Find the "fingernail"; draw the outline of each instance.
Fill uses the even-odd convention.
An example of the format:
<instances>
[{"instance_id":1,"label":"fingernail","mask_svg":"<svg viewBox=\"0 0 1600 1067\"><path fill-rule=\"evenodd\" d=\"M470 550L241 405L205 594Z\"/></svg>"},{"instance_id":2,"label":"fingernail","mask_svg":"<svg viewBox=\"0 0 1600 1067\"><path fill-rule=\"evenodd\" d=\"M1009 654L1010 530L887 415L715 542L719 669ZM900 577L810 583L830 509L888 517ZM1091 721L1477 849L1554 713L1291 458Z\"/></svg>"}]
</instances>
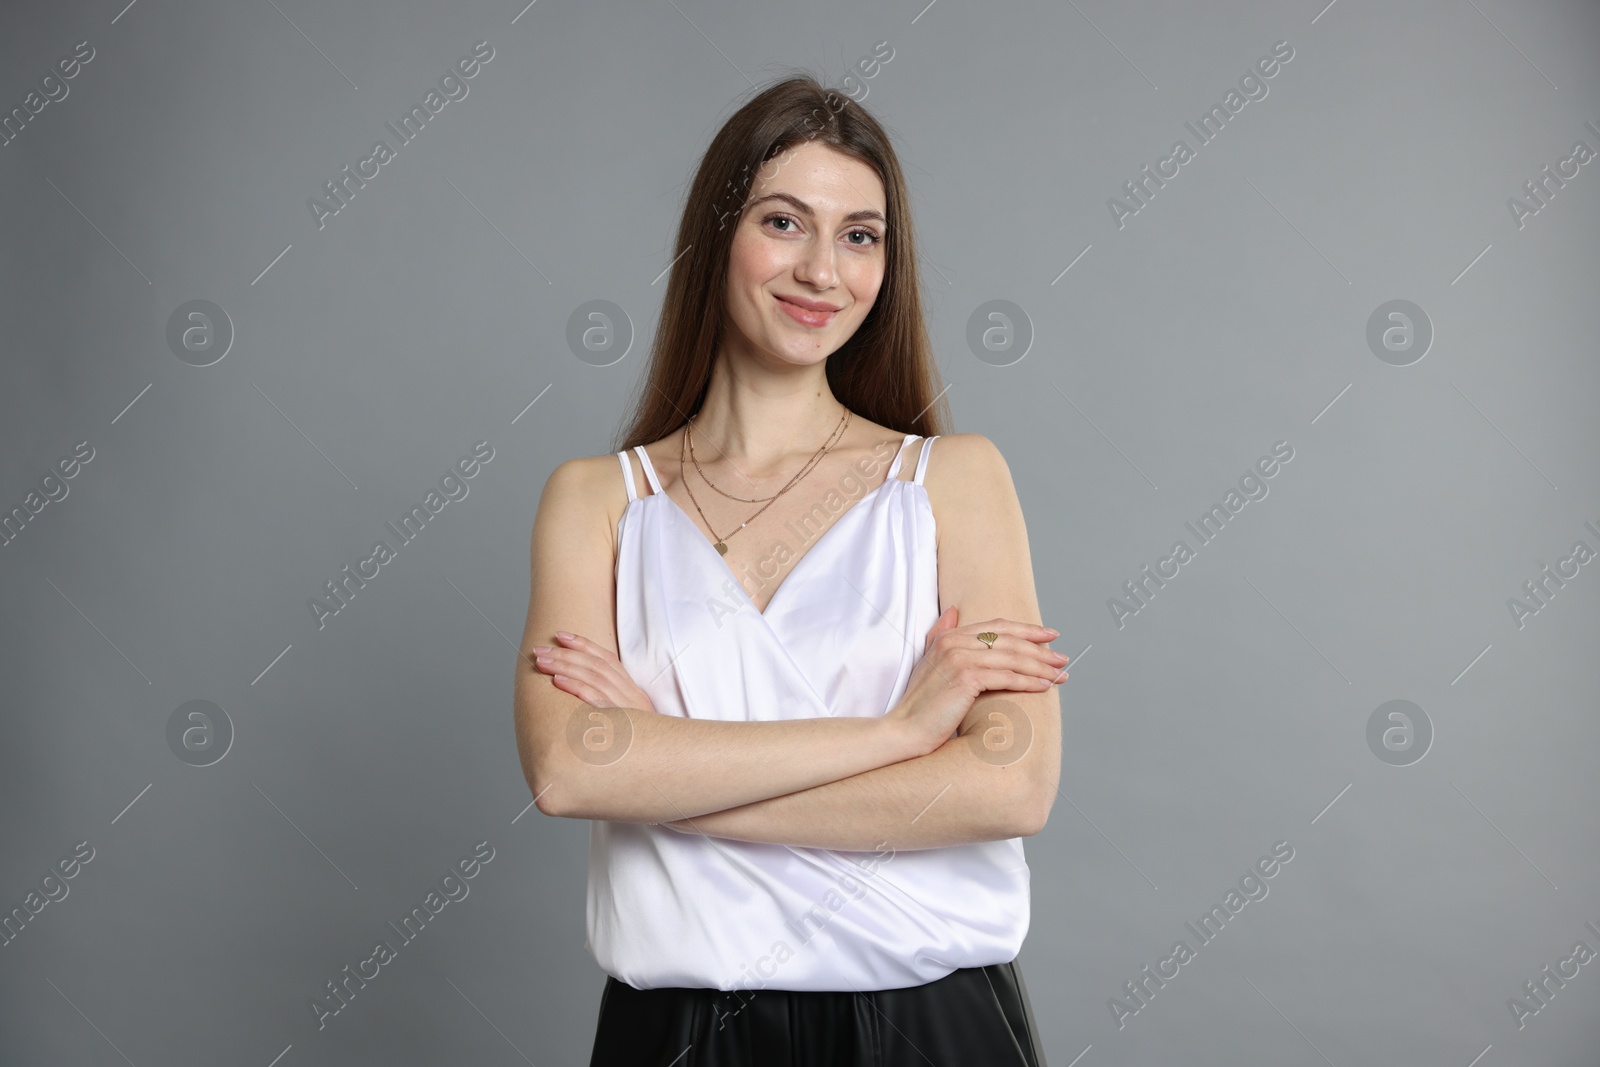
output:
<instances>
[{"instance_id":1,"label":"fingernail","mask_svg":"<svg viewBox=\"0 0 1600 1067\"><path fill-rule=\"evenodd\" d=\"M533 646L531 650L541 655L542 655L551 651L551 646Z\"/></svg>"},{"instance_id":2,"label":"fingernail","mask_svg":"<svg viewBox=\"0 0 1600 1067\"><path fill-rule=\"evenodd\" d=\"M1056 636L1060 636L1060 631L1056 629L1047 627L1046 626L1045 631L1046 632Z\"/></svg>"},{"instance_id":3,"label":"fingernail","mask_svg":"<svg viewBox=\"0 0 1600 1067\"><path fill-rule=\"evenodd\" d=\"M556 631L555 634L558 638L565 639L571 639L574 635L565 631Z\"/></svg>"}]
</instances>

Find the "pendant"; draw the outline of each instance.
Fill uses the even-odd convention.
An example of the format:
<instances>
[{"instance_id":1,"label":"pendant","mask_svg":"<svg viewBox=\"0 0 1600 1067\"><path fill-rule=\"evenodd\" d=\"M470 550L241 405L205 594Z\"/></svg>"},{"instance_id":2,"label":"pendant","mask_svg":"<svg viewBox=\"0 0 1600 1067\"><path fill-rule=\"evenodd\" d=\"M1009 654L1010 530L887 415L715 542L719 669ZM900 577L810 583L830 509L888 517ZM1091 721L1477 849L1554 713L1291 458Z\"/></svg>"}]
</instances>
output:
<instances>
[{"instance_id":1,"label":"pendant","mask_svg":"<svg viewBox=\"0 0 1600 1067\"><path fill-rule=\"evenodd\" d=\"M720 540L715 543L715 547L719 554L724 555L728 552L728 546L722 541Z\"/></svg>"}]
</instances>

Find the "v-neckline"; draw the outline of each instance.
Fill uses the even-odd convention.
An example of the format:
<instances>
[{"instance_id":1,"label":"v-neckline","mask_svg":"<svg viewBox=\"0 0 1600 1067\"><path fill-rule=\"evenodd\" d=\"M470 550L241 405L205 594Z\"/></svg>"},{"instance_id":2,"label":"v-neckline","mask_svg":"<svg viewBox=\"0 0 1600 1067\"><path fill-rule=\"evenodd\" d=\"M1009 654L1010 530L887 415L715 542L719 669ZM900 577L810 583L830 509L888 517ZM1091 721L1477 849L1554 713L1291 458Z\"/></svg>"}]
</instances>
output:
<instances>
[{"instance_id":1,"label":"v-neckline","mask_svg":"<svg viewBox=\"0 0 1600 1067\"><path fill-rule=\"evenodd\" d=\"M869 490L845 509L799 557L769 598L765 609L758 607L724 556L705 535L683 507L664 490L653 487L650 494L636 498L634 502L663 496L671 504L673 512L687 523L693 538L712 554L758 616L762 621L770 624L770 613L791 580L818 548L859 508L880 492L897 482L921 487L913 475L910 479L898 477L905 458L904 451L916 434L907 434L902 441L891 474L881 483Z\"/></svg>"}]
</instances>

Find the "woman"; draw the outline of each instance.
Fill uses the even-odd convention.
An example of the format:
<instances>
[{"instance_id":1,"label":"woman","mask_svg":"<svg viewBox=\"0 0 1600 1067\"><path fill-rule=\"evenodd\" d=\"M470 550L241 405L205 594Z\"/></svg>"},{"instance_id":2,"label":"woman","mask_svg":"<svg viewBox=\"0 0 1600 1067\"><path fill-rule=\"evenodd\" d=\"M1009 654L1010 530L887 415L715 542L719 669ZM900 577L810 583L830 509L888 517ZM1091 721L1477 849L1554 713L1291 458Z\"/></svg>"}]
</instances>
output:
<instances>
[{"instance_id":1,"label":"woman","mask_svg":"<svg viewBox=\"0 0 1600 1067\"><path fill-rule=\"evenodd\" d=\"M935 373L920 307L908 198L898 159L878 123L859 107L802 76L771 85L733 115L707 149L688 197L645 387L621 452L562 462L546 482L532 532L532 592L515 692L519 754L541 812L592 821L586 946L607 974L591 1065L1044 1064L1016 955L1029 922L1028 872L1020 839L1043 827L1059 776L1061 655L1047 645L1059 632L1040 626L1025 527L1005 460L982 435L939 435Z\"/></svg>"}]
</instances>

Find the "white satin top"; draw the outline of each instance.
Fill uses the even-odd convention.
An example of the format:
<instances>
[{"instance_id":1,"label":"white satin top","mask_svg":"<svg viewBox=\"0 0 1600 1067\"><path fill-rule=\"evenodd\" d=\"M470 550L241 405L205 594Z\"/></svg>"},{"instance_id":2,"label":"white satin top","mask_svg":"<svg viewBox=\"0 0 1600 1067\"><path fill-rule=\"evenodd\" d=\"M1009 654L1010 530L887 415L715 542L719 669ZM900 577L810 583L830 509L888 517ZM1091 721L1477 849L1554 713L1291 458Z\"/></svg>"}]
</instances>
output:
<instances>
[{"instance_id":1,"label":"white satin top","mask_svg":"<svg viewBox=\"0 0 1600 1067\"><path fill-rule=\"evenodd\" d=\"M923 985L959 969L1014 960L1030 924L1029 872L1020 837L919 850L842 851L715 838L644 823L592 821L586 911L586 948L605 972L638 989L665 987L863 991ZM617 453L630 497L617 529L616 608L620 661L660 714L724 720L884 715L902 695L939 611L934 516L922 483L933 439L923 446L912 481L897 478L911 434L907 434L884 481L870 490L860 478L845 492L830 492L823 505L839 517L820 534L790 528L783 539L800 557L760 613L735 574L688 513L663 491L643 446L635 448L652 493L638 496L625 451Z\"/></svg>"}]
</instances>

